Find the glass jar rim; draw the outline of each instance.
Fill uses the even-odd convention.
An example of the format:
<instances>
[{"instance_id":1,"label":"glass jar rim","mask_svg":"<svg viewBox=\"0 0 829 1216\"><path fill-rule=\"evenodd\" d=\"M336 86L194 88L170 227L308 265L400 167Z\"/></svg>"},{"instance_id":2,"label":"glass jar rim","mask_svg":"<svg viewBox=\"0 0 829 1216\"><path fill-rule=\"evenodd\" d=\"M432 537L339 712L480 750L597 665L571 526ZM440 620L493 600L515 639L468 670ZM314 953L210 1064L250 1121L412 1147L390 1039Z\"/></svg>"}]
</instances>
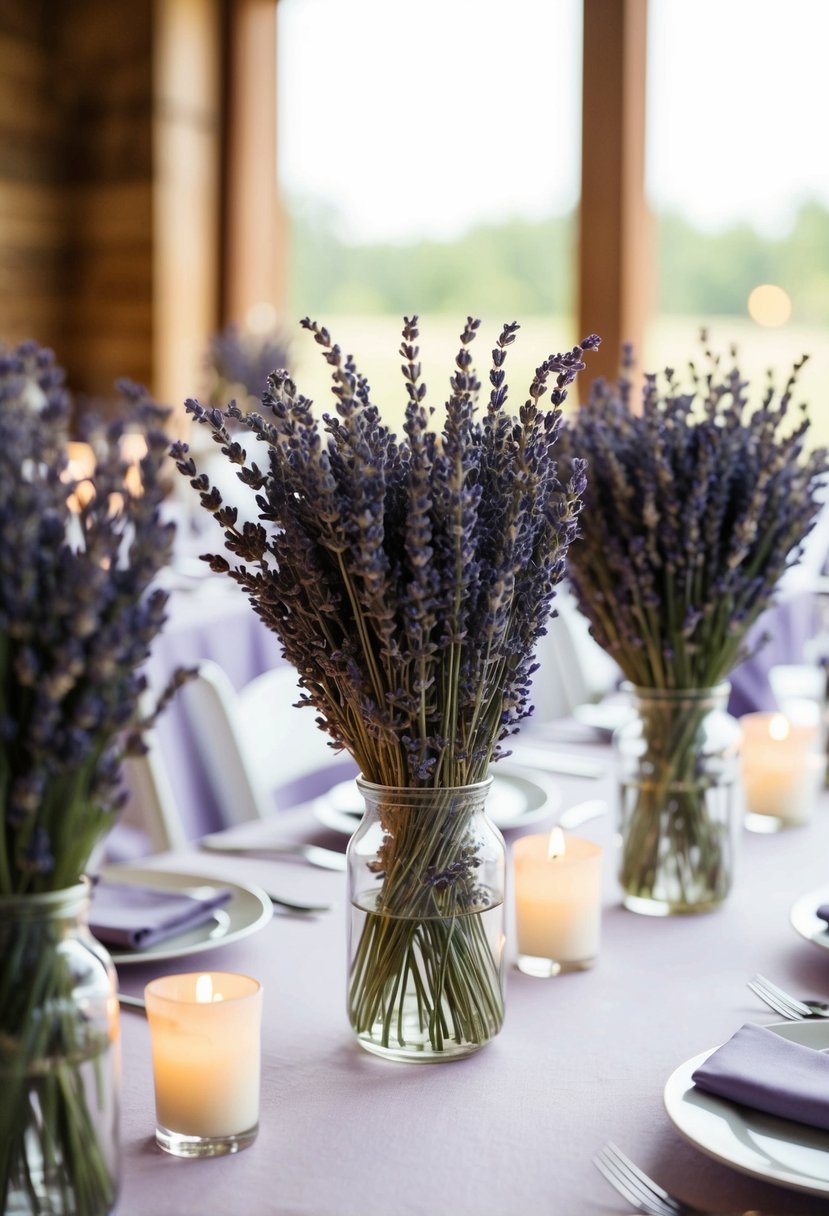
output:
<instances>
[{"instance_id":1,"label":"glass jar rim","mask_svg":"<svg viewBox=\"0 0 829 1216\"><path fill-rule=\"evenodd\" d=\"M726 680L714 685L701 687L695 686L684 688L665 688L637 685L630 681L624 681L621 685L622 691L642 699L664 699L668 700L720 698L729 696L731 689L731 683Z\"/></svg>"},{"instance_id":2,"label":"glass jar rim","mask_svg":"<svg viewBox=\"0 0 829 1216\"><path fill-rule=\"evenodd\" d=\"M369 781L360 773L356 779L356 784L361 791L374 794L386 794L393 793L397 795L408 796L416 795L425 797L445 794L462 795L488 792L493 782L493 776L489 775L481 781L458 786L390 786Z\"/></svg>"},{"instance_id":3,"label":"glass jar rim","mask_svg":"<svg viewBox=\"0 0 829 1216\"><path fill-rule=\"evenodd\" d=\"M80 882L69 887L39 892L17 892L0 895L0 915L7 917L11 915L44 919L55 916L75 916L85 911L91 898L92 884L85 876Z\"/></svg>"}]
</instances>

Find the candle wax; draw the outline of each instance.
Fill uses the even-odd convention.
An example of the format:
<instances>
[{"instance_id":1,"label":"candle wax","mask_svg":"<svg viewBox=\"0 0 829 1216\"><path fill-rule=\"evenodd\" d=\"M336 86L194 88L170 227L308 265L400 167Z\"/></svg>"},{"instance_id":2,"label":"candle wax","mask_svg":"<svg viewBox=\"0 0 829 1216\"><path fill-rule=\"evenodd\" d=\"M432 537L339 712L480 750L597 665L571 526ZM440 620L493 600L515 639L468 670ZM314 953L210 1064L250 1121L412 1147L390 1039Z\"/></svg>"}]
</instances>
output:
<instances>
[{"instance_id":1,"label":"candle wax","mask_svg":"<svg viewBox=\"0 0 829 1216\"><path fill-rule=\"evenodd\" d=\"M580 963L594 959L598 953L601 915L601 849L592 842L575 837L566 837L566 851L558 857L548 858L548 836L521 837L513 847L518 950L520 954L555 960L561 963Z\"/></svg>"}]
</instances>

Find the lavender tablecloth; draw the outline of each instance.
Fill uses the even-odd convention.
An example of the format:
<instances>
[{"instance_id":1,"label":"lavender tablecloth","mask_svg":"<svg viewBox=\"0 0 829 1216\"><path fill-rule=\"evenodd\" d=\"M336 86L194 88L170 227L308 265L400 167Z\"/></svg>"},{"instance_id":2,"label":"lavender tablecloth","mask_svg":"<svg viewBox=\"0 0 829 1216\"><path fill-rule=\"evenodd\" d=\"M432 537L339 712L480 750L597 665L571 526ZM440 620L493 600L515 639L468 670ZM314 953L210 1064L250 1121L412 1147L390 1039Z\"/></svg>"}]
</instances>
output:
<instances>
[{"instance_id":1,"label":"lavender tablecloth","mask_svg":"<svg viewBox=\"0 0 829 1216\"><path fill-rule=\"evenodd\" d=\"M698 1205L717 1210L761 1209L782 1216L814 1216L829 1211L829 1202L742 1175L705 1157L676 1133L662 1107L662 1087L677 1065L728 1038L745 1021L775 1021L745 986L757 970L795 991L829 995L829 954L798 938L787 919L794 898L829 881L829 802L826 797L812 825L771 836L743 834L734 892L722 910L699 917L652 919L622 911L614 875L617 855L611 816L583 825L578 834L596 839L606 848L603 939L596 969L542 982L508 969L506 1026L491 1046L464 1061L428 1067L391 1064L368 1055L352 1041L345 1014L345 910L343 876L287 861L228 858L193 851L163 856L154 865L228 878L255 880L284 895L332 902L334 911L309 921L277 915L262 932L217 951L151 967L121 967L120 985L135 994L157 973L216 967L250 973L264 982L262 1124L256 1145L235 1157L198 1162L174 1160L155 1148L149 1031L142 1014L123 1013L125 1178L117 1216L228 1216L606 1216L628 1210L592 1167L591 1156L609 1137L663 1183ZM611 781L560 778L562 805L613 793ZM282 833L305 837L317 830L310 816L290 811L279 821ZM610 756L595 748L575 748L577 754ZM234 832L262 833L257 823ZM514 955L512 927L507 948Z\"/></svg>"}]
</instances>

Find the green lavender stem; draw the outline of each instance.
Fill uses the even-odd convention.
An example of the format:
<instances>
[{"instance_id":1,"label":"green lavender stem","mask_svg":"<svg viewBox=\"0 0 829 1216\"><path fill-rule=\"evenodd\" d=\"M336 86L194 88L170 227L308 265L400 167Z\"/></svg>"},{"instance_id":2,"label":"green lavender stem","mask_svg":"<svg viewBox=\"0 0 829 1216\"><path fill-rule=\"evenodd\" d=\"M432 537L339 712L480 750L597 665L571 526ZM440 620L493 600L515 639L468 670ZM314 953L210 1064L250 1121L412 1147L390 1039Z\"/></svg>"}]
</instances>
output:
<instances>
[{"instance_id":1,"label":"green lavender stem","mask_svg":"<svg viewBox=\"0 0 829 1216\"><path fill-rule=\"evenodd\" d=\"M691 690L673 694L638 689L643 746L633 774L629 771L622 776L623 840L620 882L627 895L663 903L673 911L701 911L721 902L728 893L731 876L731 851L729 809L733 772L721 771L704 752L704 724L714 705L725 693L721 690Z\"/></svg>"},{"instance_id":2,"label":"green lavender stem","mask_svg":"<svg viewBox=\"0 0 829 1216\"><path fill-rule=\"evenodd\" d=\"M11 904L35 903L37 897L7 902L0 910L0 942L4 948L0 972L0 1083L4 1089L0 1110L0 1196L3 1211L26 1195L31 1216L59 1212L64 1216L105 1216L114 1206L116 1191L112 1138L110 1094L103 1070L111 1070L110 1056L115 1047L92 997L87 1010L76 995L78 955L65 948L65 921L56 913L13 917Z\"/></svg>"},{"instance_id":3,"label":"green lavender stem","mask_svg":"<svg viewBox=\"0 0 829 1216\"><path fill-rule=\"evenodd\" d=\"M503 1021L503 996L500 969L500 945L494 954L484 925L487 911L498 907L503 897L480 881L477 869L474 813L459 803L458 791L391 791L380 801L379 814L385 833L378 864L383 866L383 883L373 896L353 955L349 987L349 1015L356 1034L375 1038L384 1049L407 1048L406 1011L417 1009L417 1033L434 1053L450 1052L465 1045L482 1045L497 1033ZM428 795L428 810L406 806L407 795L417 801Z\"/></svg>"}]
</instances>

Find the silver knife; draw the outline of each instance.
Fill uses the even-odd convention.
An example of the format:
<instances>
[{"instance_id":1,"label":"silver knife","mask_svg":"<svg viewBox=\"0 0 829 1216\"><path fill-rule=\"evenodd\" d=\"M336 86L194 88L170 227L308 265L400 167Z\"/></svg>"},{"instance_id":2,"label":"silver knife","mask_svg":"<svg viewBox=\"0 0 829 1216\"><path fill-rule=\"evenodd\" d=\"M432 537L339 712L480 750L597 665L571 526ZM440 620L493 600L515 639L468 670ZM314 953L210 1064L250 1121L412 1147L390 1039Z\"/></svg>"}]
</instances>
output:
<instances>
[{"instance_id":1,"label":"silver knife","mask_svg":"<svg viewBox=\"0 0 829 1216\"><path fill-rule=\"evenodd\" d=\"M300 858L312 865L326 869L340 871L346 871L346 857L345 853L306 843L281 843L277 842L237 843L223 840L221 834L204 837L199 843L200 847L207 851L219 853L254 856L291 856Z\"/></svg>"}]
</instances>

